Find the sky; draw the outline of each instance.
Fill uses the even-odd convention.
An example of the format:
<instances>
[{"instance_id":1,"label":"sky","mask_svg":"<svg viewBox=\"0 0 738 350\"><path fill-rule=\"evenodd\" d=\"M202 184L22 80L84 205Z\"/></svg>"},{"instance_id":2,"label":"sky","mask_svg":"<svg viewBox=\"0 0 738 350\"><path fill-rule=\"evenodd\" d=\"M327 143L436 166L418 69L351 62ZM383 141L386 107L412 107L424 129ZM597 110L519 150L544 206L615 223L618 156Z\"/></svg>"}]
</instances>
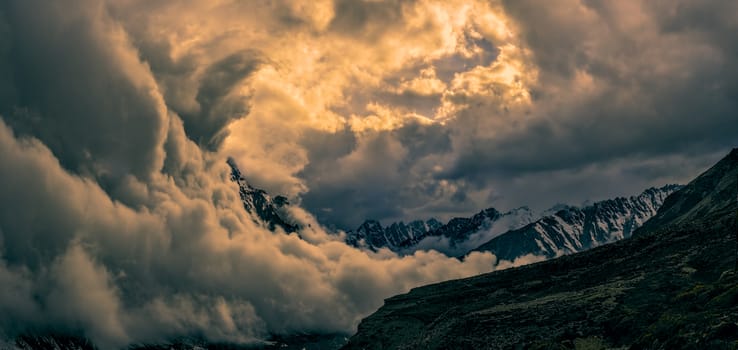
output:
<instances>
[{"instance_id":1,"label":"sky","mask_svg":"<svg viewBox=\"0 0 738 350\"><path fill-rule=\"evenodd\" d=\"M382 299L420 284L491 271L495 256L477 253L462 263L431 251L400 257L386 251L362 252L341 243L341 230L352 229L366 219L390 221L467 216L489 206L504 211L524 205L541 211L557 203L572 204L638 193L648 187L687 182L738 145L738 2L729 1L591 1L275 0L113 0L0 1L0 271L0 329L10 335L37 329L63 329L81 333L108 347L198 333L215 340L254 342L272 333L353 331L360 319L381 305ZM272 233L253 223L241 207L235 185L228 181L227 157L233 157L251 185L291 198L295 218L312 225L301 236Z\"/></svg>"}]
</instances>

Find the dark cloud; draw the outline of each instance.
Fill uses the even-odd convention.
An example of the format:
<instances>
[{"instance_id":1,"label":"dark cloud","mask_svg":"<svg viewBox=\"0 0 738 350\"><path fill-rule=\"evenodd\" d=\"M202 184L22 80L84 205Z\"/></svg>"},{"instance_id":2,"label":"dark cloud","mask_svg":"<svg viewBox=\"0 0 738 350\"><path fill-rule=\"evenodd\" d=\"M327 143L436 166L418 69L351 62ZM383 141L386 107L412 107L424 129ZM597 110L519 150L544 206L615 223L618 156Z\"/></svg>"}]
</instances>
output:
<instances>
[{"instance_id":1,"label":"dark cloud","mask_svg":"<svg viewBox=\"0 0 738 350\"><path fill-rule=\"evenodd\" d=\"M223 128L234 119L242 117L248 114L247 103L247 97L239 94L234 88L258 68L260 61L257 52L248 51L232 54L216 62L205 70L199 88L195 97L199 107L198 113L190 113L181 110L180 114L185 124L185 129L189 136L198 143L215 150L225 136Z\"/></svg>"},{"instance_id":2,"label":"dark cloud","mask_svg":"<svg viewBox=\"0 0 738 350\"><path fill-rule=\"evenodd\" d=\"M309 179L308 186L312 189L303 198L303 202L306 207L313 210L319 218L340 224L360 222L369 217L385 217L399 215L397 185L403 186L405 182L402 178L405 148L385 133L365 135L360 140L345 139L350 142L356 142L356 146L344 154L310 152L314 160L303 172L303 176ZM336 207L334 203L344 203L344 207ZM332 138L329 143L334 146L337 140ZM362 186L353 186L358 181ZM329 207L330 211L322 210Z\"/></svg>"},{"instance_id":3,"label":"dark cloud","mask_svg":"<svg viewBox=\"0 0 738 350\"><path fill-rule=\"evenodd\" d=\"M85 0L41 7L37 2L0 4L0 44L0 74L11 78L0 83L0 223L0 334L9 338L28 332L61 332L85 336L102 348L119 348L134 343L164 341L193 334L218 342L254 343L273 333L314 332L351 332L361 318L377 308L385 298L420 284L489 271L496 259L488 254L479 254L462 263L431 251L401 258L389 252L367 253L343 244L339 234L326 232L314 218L297 206L289 214L305 224L300 236L275 234L255 224L243 208L234 184L229 181L225 154L212 152L192 140L217 135L234 117L247 111L243 95L235 94L258 65L252 51L226 49L207 59L196 55L182 61L163 59L168 53L139 52L134 44L151 41L131 38L102 1ZM346 159L361 171L383 176L381 168L372 169L371 164L401 148L378 141L362 142L347 130L343 137L348 151L356 147L375 157ZM190 98L202 111L182 119L178 113ZM411 130L414 148L426 148L424 134ZM328 147L320 139L310 138L317 154L328 155ZM185 83L182 94L166 92L174 81ZM282 93L261 94L262 101L278 101ZM300 119L294 115L282 125L291 126ZM281 109L288 116L298 108ZM275 146L280 140L264 135ZM162 59L149 65L147 57ZM334 156L350 153L339 149ZM286 136L301 136L294 130ZM279 174L265 173L267 179Z\"/></svg>"},{"instance_id":4,"label":"dark cloud","mask_svg":"<svg viewBox=\"0 0 738 350\"><path fill-rule=\"evenodd\" d=\"M467 184L462 180L450 185L439 184L437 165L442 161L441 157L453 151L449 130L438 124L409 123L399 128L389 131L372 131L357 136L347 130L339 134L327 133L309 134L304 143L309 151L310 162L298 176L305 179L309 190L302 198L302 204L325 222L347 229L353 229L367 218L388 219L405 219L437 214L439 210L426 207L446 201L442 215L463 214L467 210L476 210L466 197ZM424 211L415 213L411 209L426 206ZM334 203L343 203L339 207Z\"/></svg>"},{"instance_id":5,"label":"dark cloud","mask_svg":"<svg viewBox=\"0 0 738 350\"><path fill-rule=\"evenodd\" d=\"M738 141L733 125L738 125L738 113L735 61L735 40L729 44L724 42L723 31L735 26L734 20L721 16L677 25L677 16L694 13L677 4L676 11L658 11L660 4L631 2L627 4L594 2L569 6L541 6L537 2L507 2L506 7L518 23L535 58L541 80L534 88L533 118L510 130L493 130L488 127L490 118L506 118L486 115L483 108L465 110L453 124L455 138L462 146L457 149L458 156L446 177L472 179L502 189L512 178L524 183L548 174L575 173L589 167L622 167L633 176L621 179L596 172L589 175L609 178L608 187L633 190L632 184L647 185L655 178L677 180L679 170L660 167L647 175L629 171L628 161L657 164L656 159L683 156L703 166L700 157L715 158L710 154L724 152ZM551 188L561 186L568 189L555 195L576 199L592 193L592 187L572 188L556 180L554 175L549 181ZM715 3L714 13L730 11ZM665 26L661 13L678 13L674 16L665 15L669 23ZM583 90L577 90L577 84L586 84Z\"/></svg>"},{"instance_id":6,"label":"dark cloud","mask_svg":"<svg viewBox=\"0 0 738 350\"><path fill-rule=\"evenodd\" d=\"M392 28L402 24L403 12L403 3L409 4L413 1L407 1L395 0L379 2L371 1L363 1L337 0L334 5L334 18L330 25L331 30L346 35L362 37L370 41L374 41L379 39L392 30Z\"/></svg>"},{"instance_id":7,"label":"dark cloud","mask_svg":"<svg viewBox=\"0 0 738 350\"><path fill-rule=\"evenodd\" d=\"M197 143L211 150L216 150L228 133L223 129L232 120L243 117L248 114L248 97L240 93L238 86L258 68L263 58L257 50L240 49L224 54L219 52L211 63L196 54L187 54L175 58L176 47L167 38L156 35L151 35L151 31L161 30L151 26L147 19L139 14L128 13L123 9L113 8L112 12L125 17L126 21L120 24L127 30L141 57L151 68L153 74L160 86L168 107L179 115L185 123L185 129L188 136ZM176 11L162 2L150 2L148 11L162 12ZM215 47L209 47L214 51L218 51Z\"/></svg>"},{"instance_id":8,"label":"dark cloud","mask_svg":"<svg viewBox=\"0 0 738 350\"><path fill-rule=\"evenodd\" d=\"M255 226L243 210L236 191L227 179L227 170L221 162L214 164L217 176L210 173L213 169L201 168L195 181L181 180L178 187L163 177L141 185L143 202L149 207L136 210L111 199L95 182L72 175L64 170L49 149L36 139L17 138L0 122L0 162L8 166L0 167L0 201L5 209L0 212L1 244L0 279L4 287L0 295L0 324L7 336L39 329L85 335L102 347L118 347L134 342L158 342L174 337L198 334L214 341L247 343L271 333L350 331L362 316L376 308L386 296L405 290L419 283L489 270L493 264L492 256L482 255L464 263L435 253L425 253L400 259L393 255L371 256L344 245L336 236L327 233L315 222L301 234L309 241L299 239L296 235L275 234ZM312 220L298 212L295 217ZM180 126L178 137L184 137Z\"/></svg>"},{"instance_id":9,"label":"dark cloud","mask_svg":"<svg viewBox=\"0 0 738 350\"><path fill-rule=\"evenodd\" d=\"M585 200L634 194L649 186L685 181L738 142L734 126L738 124L738 71L734 69L738 42L732 35L737 23L730 15L735 5L719 1L703 3L573 1L566 6L545 6L530 0L503 3L521 34L521 44L530 50L539 81L529 87L532 99L530 108L501 108L500 95L468 91L450 97L456 102L469 105L444 125L442 137L422 136L424 146L418 147L416 134L405 132L411 128L432 129L427 127L404 127L381 138L383 143L401 145L402 162L391 155L364 155L369 149L353 148L350 154L318 160L320 156L310 156L311 162L300 175L311 189L304 197L305 205L314 210L327 209L320 217L328 222L350 227L367 217L387 220L416 212L422 218L432 215L449 216L449 212L432 211L420 203L437 199L440 180L460 186L439 208L451 208L457 199L473 210L489 206L502 206L502 210L526 204L541 210L562 200L575 204ZM358 172L325 182L316 180L322 173L344 173L342 158L365 156L376 164L372 171ZM444 82L451 82L443 67L459 72L468 61L450 56L435 61L439 77L445 74ZM380 99L397 106L438 106L430 101L402 95ZM360 27L374 12L357 6L350 9L357 12L343 19ZM401 174L402 180L374 174L377 168ZM493 59L499 56L494 43L483 46ZM344 144L338 138L325 143ZM477 197L465 198L465 193L476 193ZM434 173L431 163L443 169Z\"/></svg>"},{"instance_id":10,"label":"dark cloud","mask_svg":"<svg viewBox=\"0 0 738 350\"><path fill-rule=\"evenodd\" d=\"M36 136L51 148L68 169L115 181L123 174L131 174L144 179L162 166L163 154L157 146L163 142L167 127L163 102L154 95L156 88L154 81L140 78L139 71L146 69L139 64L134 50L127 46L125 34L110 20L103 5L95 1L79 2L68 5L55 4L47 6L29 0L28 2L7 2L2 5L9 27L4 42L11 46L4 59L12 73L13 93L3 96L0 112L19 132Z\"/></svg>"}]
</instances>

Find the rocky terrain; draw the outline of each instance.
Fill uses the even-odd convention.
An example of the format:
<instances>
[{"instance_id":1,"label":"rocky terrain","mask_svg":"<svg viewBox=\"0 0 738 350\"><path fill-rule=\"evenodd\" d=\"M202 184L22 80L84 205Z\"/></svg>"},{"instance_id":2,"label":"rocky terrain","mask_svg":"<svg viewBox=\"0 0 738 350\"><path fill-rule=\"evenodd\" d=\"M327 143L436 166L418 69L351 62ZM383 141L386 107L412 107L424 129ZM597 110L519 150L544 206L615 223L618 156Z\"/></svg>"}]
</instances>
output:
<instances>
[{"instance_id":1,"label":"rocky terrain","mask_svg":"<svg viewBox=\"0 0 738 350\"><path fill-rule=\"evenodd\" d=\"M356 230L347 232L347 237L346 242L351 245L357 247L363 247L375 250L379 248L387 247L396 251L411 247L424 238L431 232L442 226L442 223L432 218L426 221L419 220L413 221L407 224L400 222L393 223L387 227L383 227L380 222L373 220L367 220L359 226Z\"/></svg>"},{"instance_id":2,"label":"rocky terrain","mask_svg":"<svg viewBox=\"0 0 738 350\"><path fill-rule=\"evenodd\" d=\"M289 202L286 197L279 195L273 198L265 191L261 189L255 188L248 183L244 177L233 159L229 158L227 162L231 169L231 180L239 185L239 194L245 210L250 214L256 223L263 224L271 230L275 230L278 227L289 233L297 231L298 227L295 223L289 223L283 218L287 216L282 213L282 210Z\"/></svg>"},{"instance_id":3,"label":"rocky terrain","mask_svg":"<svg viewBox=\"0 0 738 350\"><path fill-rule=\"evenodd\" d=\"M363 321L344 349L605 349L609 348L658 349L738 349L738 277L736 273L738 190L738 148L685 187L668 197L654 218L630 238L584 252L518 268L416 288L408 293L387 299L384 306Z\"/></svg>"},{"instance_id":4,"label":"rocky terrain","mask_svg":"<svg viewBox=\"0 0 738 350\"><path fill-rule=\"evenodd\" d=\"M470 217L459 217L451 219L445 225L434 218L424 221L417 220L406 224L402 222L393 223L385 227L375 220L367 220L355 230L347 232L347 243L359 247L375 250L379 248L387 248L401 254L411 253L417 250L425 250L434 249L452 255L461 255L478 244L510 230L521 227L534 221L534 214L528 207L521 207L503 213L493 208L483 210ZM458 250L457 254L452 253Z\"/></svg>"},{"instance_id":5,"label":"rocky terrain","mask_svg":"<svg viewBox=\"0 0 738 350\"><path fill-rule=\"evenodd\" d=\"M443 224L435 219L420 221L393 223L385 227L375 220L367 220L355 230L347 233L347 244L372 250L387 248L400 254L407 254L419 250L437 250L451 256L462 256L471 251L490 251L502 259L511 261L519 257L531 254L549 258L581 251L629 237L639 227L656 213L666 197L682 187L678 185L669 185L659 188L651 188L636 196L618 198L597 202L586 207L561 206L539 219L527 206L503 212L490 207L472 216L454 218Z\"/></svg>"},{"instance_id":6,"label":"rocky terrain","mask_svg":"<svg viewBox=\"0 0 738 350\"><path fill-rule=\"evenodd\" d=\"M630 237L634 231L655 214L669 195L683 186L668 185L660 188L649 188L639 195L626 198L622 197L598 202L583 208L567 207L521 228L507 232L477 247L475 251L490 251L500 259L513 260L518 257L530 254L551 258L557 256L586 250L604 244Z\"/></svg>"},{"instance_id":7,"label":"rocky terrain","mask_svg":"<svg viewBox=\"0 0 738 350\"><path fill-rule=\"evenodd\" d=\"M456 217L444 224L433 218L424 221L418 220L407 223L395 222L385 227L375 220L367 220L355 230L347 232L346 243L356 247L374 250L385 247L399 254L411 254L415 251L435 249L450 256L462 256L471 250L490 251L501 259L510 260L529 254L550 257L581 251L630 236L634 230L655 214L667 196L681 187L677 185L668 185L661 188L651 188L636 196L603 201L581 208L567 206L538 220L533 212L527 207L521 207L503 213L493 208L485 209L470 217ZM265 191L251 186L244 177L234 161L229 158L228 163L231 168L231 180L238 184L240 197L245 209L256 222L272 230L279 228L287 233L296 232L300 225L288 220L284 210L289 203L286 197L280 195L273 197Z\"/></svg>"}]
</instances>

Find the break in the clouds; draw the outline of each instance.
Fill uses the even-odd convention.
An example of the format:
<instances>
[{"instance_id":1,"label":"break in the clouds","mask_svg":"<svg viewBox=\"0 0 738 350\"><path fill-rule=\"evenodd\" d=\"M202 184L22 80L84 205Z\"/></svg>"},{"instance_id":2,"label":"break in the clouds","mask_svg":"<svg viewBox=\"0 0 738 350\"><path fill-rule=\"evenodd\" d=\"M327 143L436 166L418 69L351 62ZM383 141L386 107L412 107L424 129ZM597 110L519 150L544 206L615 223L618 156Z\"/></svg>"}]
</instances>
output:
<instances>
[{"instance_id":1,"label":"break in the clouds","mask_svg":"<svg viewBox=\"0 0 738 350\"><path fill-rule=\"evenodd\" d=\"M71 0L60 2L10 0L0 3L0 302L0 328L7 335L39 330L80 332L106 348L196 334L216 341L257 342L269 334L297 332L350 332L361 318L381 305L382 299L420 284L492 270L496 258L477 252L462 262L432 251L401 257L386 251L364 252L341 244L341 234L323 227L353 228L366 218L389 220L465 215L491 205L503 210L522 205L541 209L553 204L637 193L647 186L686 181L738 142L738 40L738 3L721 1L562 1L552 4L533 1L253 1ZM299 236L269 232L253 222L239 202L237 186L228 181L227 157L233 157L250 183L286 195L297 205L292 214L306 225Z\"/></svg>"}]
</instances>

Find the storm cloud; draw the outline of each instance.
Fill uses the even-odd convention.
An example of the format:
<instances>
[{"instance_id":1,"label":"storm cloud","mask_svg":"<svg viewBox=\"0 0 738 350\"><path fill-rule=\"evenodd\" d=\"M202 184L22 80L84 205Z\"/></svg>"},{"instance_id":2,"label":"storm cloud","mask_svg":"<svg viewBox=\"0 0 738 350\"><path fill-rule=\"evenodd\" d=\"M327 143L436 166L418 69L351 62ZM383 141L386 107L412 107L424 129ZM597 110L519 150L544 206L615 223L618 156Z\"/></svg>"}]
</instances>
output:
<instances>
[{"instance_id":1,"label":"storm cloud","mask_svg":"<svg viewBox=\"0 0 738 350\"><path fill-rule=\"evenodd\" d=\"M124 13L104 2L89 0L46 6L31 2L8 2L0 7L3 40L2 63L2 118L0 122L0 251L0 327L3 337L50 331L86 336L102 348L116 348L135 343L164 341L183 336L202 336L209 340L242 343L260 342L272 334L300 332L351 332L361 318L381 305L383 298L423 283L476 274L493 269L497 260L489 254L476 254L464 262L433 252L401 257L385 250L374 254L344 245L341 232L328 232L308 213L296 206L291 214L305 226L299 235L267 231L251 219L240 201L237 185L230 181L225 152L249 150L241 141L235 146L224 142L222 154L211 138L220 134L228 141L226 124L247 114L272 126L268 112L291 108L286 105L249 109L248 100L272 101L284 95L277 89L250 92L242 85L262 62L242 48L206 59L201 78L191 80L188 98L200 111L185 118L177 108L169 108L167 86L149 65L116 14ZM261 175L278 181L294 175L275 166L274 172ZM254 133L269 141L270 134L258 130ZM263 167L245 167L253 172L267 170ZM264 144L261 152L277 151ZM295 119L282 121L288 127Z\"/></svg>"},{"instance_id":2,"label":"storm cloud","mask_svg":"<svg viewBox=\"0 0 738 350\"><path fill-rule=\"evenodd\" d=\"M310 191L305 195L305 206L317 210L328 202L350 197L357 205L324 216L351 228L360 218L368 216L388 221L406 218L449 217L491 206L504 210L525 204L540 210L563 200L571 204L635 193L648 186L685 182L738 143L735 131L738 120L738 70L734 69L738 42L728 34L736 29L736 20L724 14L736 12L735 5L722 2L709 2L697 5L689 2L589 1L569 1L552 7L529 1L513 1L496 4L509 36L496 37L492 31L483 32L469 15L470 27L502 51L488 65L458 65L454 78L438 92L434 120L442 120L444 137L436 139L437 148L411 149L413 140L402 135L403 126L374 132L369 138L389 137L401 144L405 153L392 153L385 162L376 165L401 176L402 180L383 179L384 189L393 194L394 211L372 198L380 190L370 181L359 180L334 190L335 181L324 185L316 174L339 172L349 165L341 160L316 170L317 163L308 164L304 177ZM355 158L368 150L357 145L346 158ZM447 186L446 197L426 189ZM438 67L441 60L429 60L429 67ZM443 119L450 109L452 118ZM421 127L432 130L437 124Z\"/></svg>"},{"instance_id":3,"label":"storm cloud","mask_svg":"<svg viewBox=\"0 0 738 350\"><path fill-rule=\"evenodd\" d=\"M0 328L5 336L48 330L83 334L105 349L196 334L211 340L245 343L262 341L271 334L302 332L350 332L387 297L418 285L536 261L536 257L502 263L490 254L473 253L462 262L431 250L401 257L388 251L367 252L344 245L342 229L353 228L365 219L393 220L466 215L490 206L505 210L525 204L541 210L558 202L573 203L636 193L649 186L686 181L738 143L738 84L735 4L729 2L569 1L552 6L534 1L207 1L71 0L58 3L30 0L0 2L0 279ZM227 157L233 157L249 182L274 194L286 194L294 204L290 214L305 227L297 234L267 231L249 217L228 174Z\"/></svg>"}]
</instances>

